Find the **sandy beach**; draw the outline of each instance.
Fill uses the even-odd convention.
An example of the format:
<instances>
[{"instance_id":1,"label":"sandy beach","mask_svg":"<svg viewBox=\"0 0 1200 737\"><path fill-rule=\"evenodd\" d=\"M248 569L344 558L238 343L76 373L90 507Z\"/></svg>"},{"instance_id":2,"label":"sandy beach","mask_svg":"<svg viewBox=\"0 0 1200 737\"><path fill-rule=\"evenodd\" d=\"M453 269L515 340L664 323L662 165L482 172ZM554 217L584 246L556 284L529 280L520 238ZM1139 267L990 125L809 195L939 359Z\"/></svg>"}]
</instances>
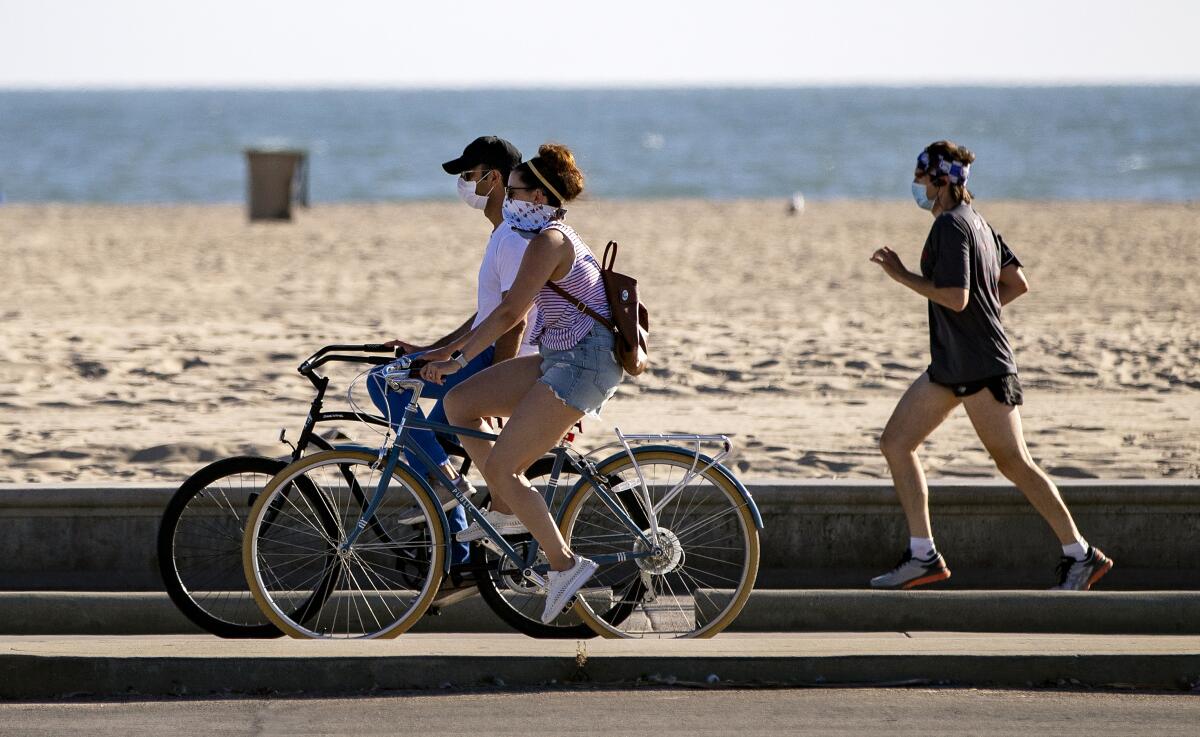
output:
<instances>
[{"instance_id":1,"label":"sandy beach","mask_svg":"<svg viewBox=\"0 0 1200 737\"><path fill-rule=\"evenodd\" d=\"M279 456L278 428L299 429L311 394L295 367L323 343L435 338L473 312L475 276L488 228L482 217L456 202L315 206L288 224L248 224L241 206L148 206L4 205L0 210L4 294L0 301L0 482L180 480L210 459L247 451ZM588 423L580 446L609 441L613 422L625 430L731 433L738 447L732 462L745 477L886 477L887 469L875 446L895 401L928 362L925 302L885 277L867 258L877 245L891 245L913 269L931 219L910 203L815 202L802 215L788 216L782 201L583 201L568 218L597 251L611 238L622 242L620 267L639 277L652 317L652 372L625 383L600 422ZM1026 388L1025 429L1033 454L1050 473L1062 477L1199 477L1200 462L1200 205L1092 203L982 203L978 207L1025 262L1033 291L1003 312ZM930 476L995 476L961 409L928 443L923 455ZM338 370L327 406L342 404L353 370ZM344 434L367 443L375 436L358 425L346 425Z\"/></svg>"}]
</instances>

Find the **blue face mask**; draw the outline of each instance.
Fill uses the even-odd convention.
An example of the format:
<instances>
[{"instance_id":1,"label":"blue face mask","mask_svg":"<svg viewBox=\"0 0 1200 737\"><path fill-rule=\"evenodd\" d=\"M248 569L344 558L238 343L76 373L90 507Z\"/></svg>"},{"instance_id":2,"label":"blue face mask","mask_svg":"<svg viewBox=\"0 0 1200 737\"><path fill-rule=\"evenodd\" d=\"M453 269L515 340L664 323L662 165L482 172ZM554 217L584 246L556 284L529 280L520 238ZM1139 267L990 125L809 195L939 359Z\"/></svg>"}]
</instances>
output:
<instances>
[{"instance_id":1,"label":"blue face mask","mask_svg":"<svg viewBox=\"0 0 1200 737\"><path fill-rule=\"evenodd\" d=\"M924 210L932 210L934 204L934 200L929 199L926 194L926 189L924 184L916 182L912 182L912 193L917 205Z\"/></svg>"}]
</instances>

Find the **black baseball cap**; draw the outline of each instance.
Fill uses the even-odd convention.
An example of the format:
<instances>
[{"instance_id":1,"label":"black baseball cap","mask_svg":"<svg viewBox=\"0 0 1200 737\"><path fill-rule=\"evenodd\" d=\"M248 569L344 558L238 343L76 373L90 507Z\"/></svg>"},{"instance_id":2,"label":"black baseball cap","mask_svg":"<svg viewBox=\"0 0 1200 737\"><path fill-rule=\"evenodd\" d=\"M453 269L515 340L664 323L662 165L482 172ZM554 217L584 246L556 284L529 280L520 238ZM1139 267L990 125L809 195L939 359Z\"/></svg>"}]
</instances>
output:
<instances>
[{"instance_id":1,"label":"black baseball cap","mask_svg":"<svg viewBox=\"0 0 1200 737\"><path fill-rule=\"evenodd\" d=\"M510 171L522 162L521 152L512 144L506 140L493 136L482 136L468 144L461 156L442 165L443 169L449 174L457 175L469 170L480 164Z\"/></svg>"}]
</instances>

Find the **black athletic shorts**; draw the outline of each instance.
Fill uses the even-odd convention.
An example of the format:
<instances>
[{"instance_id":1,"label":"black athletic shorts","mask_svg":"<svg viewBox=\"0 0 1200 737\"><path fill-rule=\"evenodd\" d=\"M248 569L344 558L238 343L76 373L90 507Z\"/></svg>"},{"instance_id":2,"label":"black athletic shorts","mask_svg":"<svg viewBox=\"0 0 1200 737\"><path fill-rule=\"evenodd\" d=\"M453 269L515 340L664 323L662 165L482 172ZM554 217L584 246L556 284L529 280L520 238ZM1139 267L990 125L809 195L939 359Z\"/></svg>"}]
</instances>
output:
<instances>
[{"instance_id":1,"label":"black athletic shorts","mask_svg":"<svg viewBox=\"0 0 1200 737\"><path fill-rule=\"evenodd\" d=\"M986 388L991 392L998 402L1011 406L1018 406L1023 404L1023 391L1018 376L1014 374L1006 374L968 382L956 383L946 383L935 381L930 374L930 382L949 388L959 398L970 396Z\"/></svg>"}]
</instances>

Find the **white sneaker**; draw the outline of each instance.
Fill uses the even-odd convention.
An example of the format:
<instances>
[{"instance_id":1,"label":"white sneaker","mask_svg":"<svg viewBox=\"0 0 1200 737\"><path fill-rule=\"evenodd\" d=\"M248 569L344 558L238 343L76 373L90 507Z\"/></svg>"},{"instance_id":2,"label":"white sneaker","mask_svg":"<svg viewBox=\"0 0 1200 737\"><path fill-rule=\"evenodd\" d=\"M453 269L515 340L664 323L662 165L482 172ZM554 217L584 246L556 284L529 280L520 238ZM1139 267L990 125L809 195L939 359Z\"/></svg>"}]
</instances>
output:
<instances>
[{"instance_id":1,"label":"white sneaker","mask_svg":"<svg viewBox=\"0 0 1200 737\"><path fill-rule=\"evenodd\" d=\"M483 514L491 525L502 535L514 535L528 533L528 530L516 515L505 514L492 510L485 510ZM458 532L454 538L459 542L470 542L487 537L484 529L477 521L473 521L467 528Z\"/></svg>"},{"instance_id":2,"label":"white sneaker","mask_svg":"<svg viewBox=\"0 0 1200 737\"><path fill-rule=\"evenodd\" d=\"M589 559L576 555L576 562L572 567L564 571L550 571L548 575L546 604L542 617L543 624L548 624L560 615L566 604L592 576L599 566Z\"/></svg>"},{"instance_id":3,"label":"white sneaker","mask_svg":"<svg viewBox=\"0 0 1200 737\"><path fill-rule=\"evenodd\" d=\"M438 483L433 483L436 497L442 502L442 509L448 512L458 506L459 502L450 491ZM402 525L411 525L419 523L425 518L418 505L411 508L416 514L399 518L398 523ZM474 495L476 491L472 484L466 478L459 478L459 489L465 496L470 497Z\"/></svg>"}]
</instances>

